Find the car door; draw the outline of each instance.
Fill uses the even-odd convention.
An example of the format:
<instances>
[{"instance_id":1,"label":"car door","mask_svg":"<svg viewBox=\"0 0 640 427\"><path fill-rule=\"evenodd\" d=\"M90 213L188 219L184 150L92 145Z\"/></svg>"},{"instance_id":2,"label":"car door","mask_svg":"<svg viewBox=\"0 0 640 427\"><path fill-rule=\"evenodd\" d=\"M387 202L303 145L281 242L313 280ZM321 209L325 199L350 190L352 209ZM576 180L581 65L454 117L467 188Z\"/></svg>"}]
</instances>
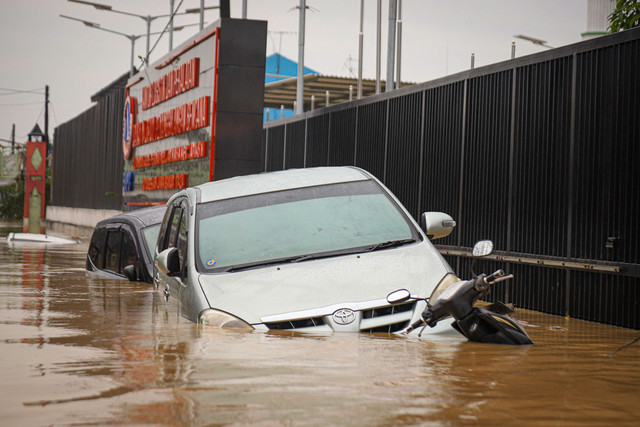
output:
<instances>
[{"instance_id":1,"label":"car door","mask_svg":"<svg viewBox=\"0 0 640 427\"><path fill-rule=\"evenodd\" d=\"M170 248L177 248L180 262L180 272L176 274L165 274L154 267L154 281L156 288L160 291L165 302L169 309L181 314L181 306L180 302L181 296L187 283L186 279L187 245L188 212L188 206L186 198L178 198L168 207L159 236L156 254Z\"/></svg>"}]
</instances>

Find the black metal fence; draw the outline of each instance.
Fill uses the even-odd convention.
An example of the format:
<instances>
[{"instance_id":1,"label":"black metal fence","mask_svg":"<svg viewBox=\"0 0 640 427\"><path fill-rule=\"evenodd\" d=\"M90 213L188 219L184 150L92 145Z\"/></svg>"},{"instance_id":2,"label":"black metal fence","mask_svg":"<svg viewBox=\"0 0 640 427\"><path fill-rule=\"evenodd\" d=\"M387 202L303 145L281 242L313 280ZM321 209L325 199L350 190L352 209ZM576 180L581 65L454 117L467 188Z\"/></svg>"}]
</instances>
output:
<instances>
[{"instance_id":1,"label":"black metal fence","mask_svg":"<svg viewBox=\"0 0 640 427\"><path fill-rule=\"evenodd\" d=\"M121 210L123 160L122 149L122 113L124 106L125 89L117 89L110 92L99 100L97 104L75 118L57 127L54 134L53 157L52 205L79 208Z\"/></svg>"},{"instance_id":2,"label":"black metal fence","mask_svg":"<svg viewBox=\"0 0 640 427\"><path fill-rule=\"evenodd\" d=\"M494 259L480 263L487 270L498 266L517 275L515 282L499 286L490 298L514 303L518 307L627 327L640 330L640 227L637 221L640 211L640 29L636 29L473 70L426 83L265 124L263 132L263 157L265 170L332 165L354 165L372 172L390 188L417 219L422 211L442 211L452 214L459 224L452 236L435 242L461 276L468 276L468 251L475 241L490 237L498 248Z\"/></svg>"}]
</instances>

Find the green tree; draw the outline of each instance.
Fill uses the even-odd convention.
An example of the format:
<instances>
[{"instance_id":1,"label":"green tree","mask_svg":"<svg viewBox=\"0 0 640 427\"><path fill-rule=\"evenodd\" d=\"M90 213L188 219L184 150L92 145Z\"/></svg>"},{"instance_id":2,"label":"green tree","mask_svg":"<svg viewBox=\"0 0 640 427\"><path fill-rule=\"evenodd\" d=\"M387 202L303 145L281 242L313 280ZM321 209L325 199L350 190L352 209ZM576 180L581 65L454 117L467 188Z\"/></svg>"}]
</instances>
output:
<instances>
[{"instance_id":1,"label":"green tree","mask_svg":"<svg viewBox=\"0 0 640 427\"><path fill-rule=\"evenodd\" d=\"M615 9L608 17L610 25L609 28L610 32L613 33L635 27L640 26L640 1L636 0L617 0Z\"/></svg>"},{"instance_id":2,"label":"green tree","mask_svg":"<svg viewBox=\"0 0 640 427\"><path fill-rule=\"evenodd\" d=\"M24 184L22 180L18 180L17 183L0 187L0 219L9 220L15 220L22 219L24 211Z\"/></svg>"}]
</instances>

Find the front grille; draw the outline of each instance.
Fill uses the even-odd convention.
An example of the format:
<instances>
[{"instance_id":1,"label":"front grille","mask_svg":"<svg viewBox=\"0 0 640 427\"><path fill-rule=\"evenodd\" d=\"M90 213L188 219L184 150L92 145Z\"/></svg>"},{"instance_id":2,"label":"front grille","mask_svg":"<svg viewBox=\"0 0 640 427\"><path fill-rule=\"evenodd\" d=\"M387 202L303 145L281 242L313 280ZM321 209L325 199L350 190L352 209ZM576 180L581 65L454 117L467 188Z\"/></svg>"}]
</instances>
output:
<instances>
[{"instance_id":1,"label":"front grille","mask_svg":"<svg viewBox=\"0 0 640 427\"><path fill-rule=\"evenodd\" d=\"M288 330L306 328L314 327L324 325L323 317L314 317L312 318L298 319L289 321L273 322L264 324L271 330Z\"/></svg>"},{"instance_id":2,"label":"front grille","mask_svg":"<svg viewBox=\"0 0 640 427\"><path fill-rule=\"evenodd\" d=\"M392 333L401 331L406 327L411 319L416 304L415 301L393 305L377 306L360 310L360 331L367 333ZM298 318L294 320L284 320L273 322L264 322L265 326L270 330L294 330L303 329L310 331L315 328L317 330L331 331L331 313L327 313L326 315L303 318Z\"/></svg>"},{"instance_id":3,"label":"front grille","mask_svg":"<svg viewBox=\"0 0 640 427\"><path fill-rule=\"evenodd\" d=\"M363 310L363 318L366 319L378 317L382 316L386 316L398 313L409 311L413 311L414 306L416 302L409 302L405 303L375 308L367 310Z\"/></svg>"},{"instance_id":4,"label":"front grille","mask_svg":"<svg viewBox=\"0 0 640 427\"><path fill-rule=\"evenodd\" d=\"M361 330L361 332L370 333L391 333L400 332L408 326L408 321L403 321L397 323L378 327L366 330Z\"/></svg>"}]
</instances>

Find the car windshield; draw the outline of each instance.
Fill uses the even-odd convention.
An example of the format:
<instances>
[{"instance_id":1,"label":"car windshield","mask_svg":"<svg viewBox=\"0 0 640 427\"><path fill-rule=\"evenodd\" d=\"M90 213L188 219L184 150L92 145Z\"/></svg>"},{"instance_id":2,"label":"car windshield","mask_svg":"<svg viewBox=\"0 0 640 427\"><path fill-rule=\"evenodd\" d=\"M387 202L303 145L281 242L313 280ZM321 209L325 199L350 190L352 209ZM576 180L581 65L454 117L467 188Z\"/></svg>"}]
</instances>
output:
<instances>
[{"instance_id":1,"label":"car windshield","mask_svg":"<svg viewBox=\"0 0 640 427\"><path fill-rule=\"evenodd\" d=\"M149 259L153 260L155 248L157 243L158 236L160 228L160 224L155 224L147 227L142 230L145 239L147 254L149 255Z\"/></svg>"},{"instance_id":2,"label":"car windshield","mask_svg":"<svg viewBox=\"0 0 640 427\"><path fill-rule=\"evenodd\" d=\"M199 270L207 272L226 271L276 262L288 262L301 261L318 256L330 256L346 253L380 249L401 244L411 243L421 238L396 204L376 182L369 180L295 189L217 201L199 205L197 211L197 229L196 256Z\"/></svg>"}]
</instances>

